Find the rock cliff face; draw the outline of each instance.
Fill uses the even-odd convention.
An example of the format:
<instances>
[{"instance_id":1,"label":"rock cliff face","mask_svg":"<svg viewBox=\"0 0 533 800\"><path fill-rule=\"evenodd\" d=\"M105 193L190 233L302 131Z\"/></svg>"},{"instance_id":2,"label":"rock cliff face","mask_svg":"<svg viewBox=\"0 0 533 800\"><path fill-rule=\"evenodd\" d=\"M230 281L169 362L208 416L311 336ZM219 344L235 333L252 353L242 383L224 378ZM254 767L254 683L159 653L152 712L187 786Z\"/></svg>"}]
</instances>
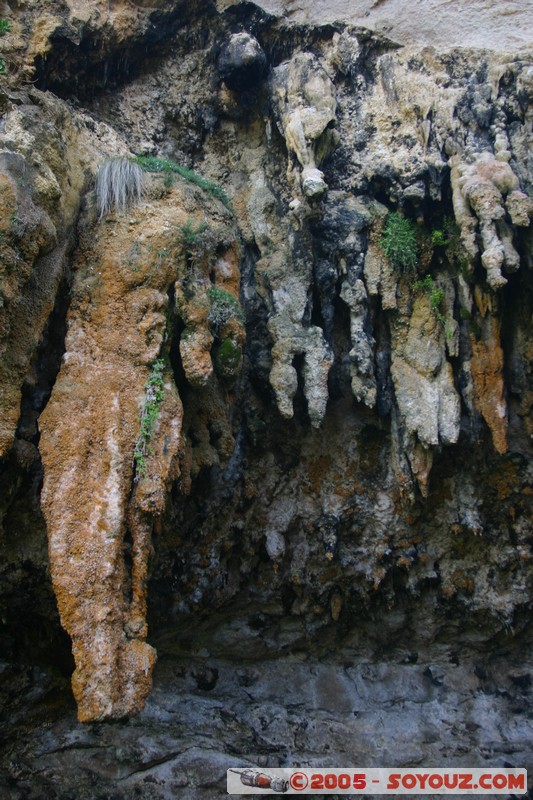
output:
<instances>
[{"instance_id":1,"label":"rock cliff face","mask_svg":"<svg viewBox=\"0 0 533 800\"><path fill-rule=\"evenodd\" d=\"M486 48L424 47L424 15L443 9L428 0L409 37L401 20L387 28L381 15L396 13L397 0L328 9L244 3L62 2L10 4L3 11L0 159L1 534L2 702L6 720L0 787L8 798L67 797L213 797L225 794L225 768L237 765L507 765L533 767L530 685L533 584L532 259L533 177L530 158L533 87L532 53L520 45L532 13L516 7L521 28L508 23L497 45L479 29L466 43ZM496 18L489 1L474 13Z\"/></svg>"}]
</instances>

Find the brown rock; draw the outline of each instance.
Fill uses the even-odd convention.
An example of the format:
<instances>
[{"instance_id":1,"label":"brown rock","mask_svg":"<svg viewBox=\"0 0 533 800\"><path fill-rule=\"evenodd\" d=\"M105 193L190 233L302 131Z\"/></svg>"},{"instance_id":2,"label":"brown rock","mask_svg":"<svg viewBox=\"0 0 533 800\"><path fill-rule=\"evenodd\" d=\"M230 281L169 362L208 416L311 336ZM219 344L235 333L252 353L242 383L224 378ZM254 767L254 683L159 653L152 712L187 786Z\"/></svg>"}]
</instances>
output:
<instances>
[{"instance_id":1,"label":"brown rock","mask_svg":"<svg viewBox=\"0 0 533 800\"><path fill-rule=\"evenodd\" d=\"M491 430L494 447L501 455L507 451L507 408L504 392L503 367L503 351L500 344L500 323L495 317L488 316L484 322L484 334L482 339L478 340L473 336L470 337L472 352L471 370L473 380L475 405Z\"/></svg>"},{"instance_id":2,"label":"brown rock","mask_svg":"<svg viewBox=\"0 0 533 800\"><path fill-rule=\"evenodd\" d=\"M157 517L164 511L168 487L177 478L183 413L169 364L162 370L162 393L148 440L140 435L140 411L150 401L147 380L155 371L150 367L168 348L166 309L169 289L186 275L187 265L177 223L186 221L181 190L177 188L166 198L129 211L128 219L117 217L111 226L106 219L87 235L79 252L73 301L69 315L65 358L49 404L40 418L41 448L45 477L41 502L48 527L51 573L62 623L72 639L76 668L72 683L81 721L123 717L140 711L150 690L155 651L146 643L146 587L152 528ZM131 221L136 223L133 245Z\"/></svg>"}]
</instances>

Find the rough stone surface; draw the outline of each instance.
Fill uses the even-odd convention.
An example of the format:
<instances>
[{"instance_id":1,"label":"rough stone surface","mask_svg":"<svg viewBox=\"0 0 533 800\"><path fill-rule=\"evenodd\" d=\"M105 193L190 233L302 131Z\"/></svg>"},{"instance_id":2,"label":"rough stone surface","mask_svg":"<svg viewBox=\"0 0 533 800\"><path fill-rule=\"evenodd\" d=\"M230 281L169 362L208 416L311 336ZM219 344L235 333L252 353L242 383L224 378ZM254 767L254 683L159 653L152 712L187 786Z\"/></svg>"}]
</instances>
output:
<instances>
[{"instance_id":1,"label":"rough stone surface","mask_svg":"<svg viewBox=\"0 0 533 800\"><path fill-rule=\"evenodd\" d=\"M182 406L169 365L163 374L164 394L143 467L134 459L141 411L148 397L143 388L150 375L150 365L168 350L167 310L169 289L176 281L180 296L187 295L187 303L177 301L182 319L195 332L205 330L208 345L213 343L206 312L199 316L191 309L207 307L197 284L191 287L195 266L187 263L179 233L188 223L183 197L177 187L162 198L145 203L120 219L105 218L94 232L82 231L62 366L50 400L39 421L44 475L42 506L48 529L51 575L62 623L72 639L76 668L72 681L81 721L127 716L139 710L150 690L155 651L146 642L146 586L153 520L164 513L167 493L178 476L177 463L181 448ZM194 384L200 373L204 382L213 374L209 351L190 348L183 367ZM131 567L127 568L126 535L131 536ZM223 273L222 263L222 254L214 268ZM222 285L228 281L228 274L222 274Z\"/></svg>"},{"instance_id":2,"label":"rough stone surface","mask_svg":"<svg viewBox=\"0 0 533 800\"><path fill-rule=\"evenodd\" d=\"M296 22L303 22L318 25L342 20L374 30L402 44L434 47L446 50L453 47L478 47L502 51L509 51L530 46L533 33L533 13L528 3L521 0L482 0L478 2L459 5L442 0L422 0L414 7L401 0L311 0L295 2L291 0L261 0L258 4L269 13L286 17ZM239 5L235 0L217 0L217 7L225 9Z\"/></svg>"},{"instance_id":3,"label":"rough stone surface","mask_svg":"<svg viewBox=\"0 0 533 800\"><path fill-rule=\"evenodd\" d=\"M302 168L301 185L304 196L311 198L319 197L328 189L322 173L317 167L336 142L330 127L335 121L336 102L334 86L323 65L311 53L300 53L274 69L271 88L273 109L280 131L284 137L289 154L294 155ZM289 162L289 176L295 167Z\"/></svg>"},{"instance_id":4,"label":"rough stone surface","mask_svg":"<svg viewBox=\"0 0 533 800\"><path fill-rule=\"evenodd\" d=\"M518 178L507 163L511 156L506 148L503 152L501 139L505 139L505 147L509 144L507 137L498 133L495 140L495 156L489 153L482 153L473 165L462 164L457 155L450 158L452 188L454 195L454 208L456 219L460 227L464 246L470 260L477 256L476 216L479 221L481 244L481 261L487 272L488 283L495 290L507 282L501 271L503 265L509 273L519 268L520 258L513 245L511 232L505 220L504 202L509 202L508 212L513 224L528 227L531 210L529 197L518 190ZM503 199L508 195L509 201Z\"/></svg>"},{"instance_id":5,"label":"rough stone surface","mask_svg":"<svg viewBox=\"0 0 533 800\"><path fill-rule=\"evenodd\" d=\"M242 91L261 82L267 71L267 60L264 52L255 38L246 32L240 32L232 35L223 46L217 62L219 72L224 81L229 88L238 91Z\"/></svg>"},{"instance_id":6,"label":"rough stone surface","mask_svg":"<svg viewBox=\"0 0 533 800\"><path fill-rule=\"evenodd\" d=\"M406 320L400 307L392 332L392 354L391 371L400 413L408 430L416 435L424 446L455 443L459 437L460 419L460 399L454 387L453 372L445 356L445 334L439 321L433 312L428 298L422 293L415 298L410 317Z\"/></svg>"}]
</instances>

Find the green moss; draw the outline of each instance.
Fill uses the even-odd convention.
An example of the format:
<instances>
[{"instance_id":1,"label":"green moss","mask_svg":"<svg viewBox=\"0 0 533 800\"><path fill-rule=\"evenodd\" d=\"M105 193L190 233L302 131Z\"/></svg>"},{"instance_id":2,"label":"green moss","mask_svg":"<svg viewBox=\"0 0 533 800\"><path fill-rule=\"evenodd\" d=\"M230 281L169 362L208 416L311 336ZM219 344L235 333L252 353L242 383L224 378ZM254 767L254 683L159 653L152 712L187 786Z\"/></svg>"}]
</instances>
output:
<instances>
[{"instance_id":1,"label":"green moss","mask_svg":"<svg viewBox=\"0 0 533 800\"><path fill-rule=\"evenodd\" d=\"M444 299L444 293L443 289L439 287L435 287L430 293L429 296L431 308L435 311L439 309L440 306Z\"/></svg>"},{"instance_id":2,"label":"green moss","mask_svg":"<svg viewBox=\"0 0 533 800\"><path fill-rule=\"evenodd\" d=\"M11 31L11 28L10 21L6 19L0 19L0 37L2 37L7 33Z\"/></svg>"},{"instance_id":3,"label":"green moss","mask_svg":"<svg viewBox=\"0 0 533 800\"><path fill-rule=\"evenodd\" d=\"M470 320L471 318L471 313L465 308L460 308L459 313L460 318L464 320Z\"/></svg>"},{"instance_id":4,"label":"green moss","mask_svg":"<svg viewBox=\"0 0 533 800\"><path fill-rule=\"evenodd\" d=\"M419 280L414 283L414 288L417 292L421 290L428 296L432 310L436 312L439 310L440 306L444 299L444 290L440 287L436 286L431 275L427 275L421 280Z\"/></svg>"},{"instance_id":5,"label":"green moss","mask_svg":"<svg viewBox=\"0 0 533 800\"><path fill-rule=\"evenodd\" d=\"M417 280L413 285L414 291L423 291L427 293L431 291L434 285L433 279L431 275L426 275L423 279Z\"/></svg>"},{"instance_id":6,"label":"green moss","mask_svg":"<svg viewBox=\"0 0 533 800\"><path fill-rule=\"evenodd\" d=\"M174 173L179 175L190 183L192 183L222 202L228 210L233 211L230 201L223 189L213 182L199 175L194 171L182 166L171 160L150 156L143 156L137 155L134 160L146 172L171 174Z\"/></svg>"},{"instance_id":7,"label":"green moss","mask_svg":"<svg viewBox=\"0 0 533 800\"><path fill-rule=\"evenodd\" d=\"M242 348L231 339L227 338L222 341L216 351L215 358L215 362L220 372L224 375L234 375L240 366L242 358Z\"/></svg>"},{"instance_id":8,"label":"green moss","mask_svg":"<svg viewBox=\"0 0 533 800\"><path fill-rule=\"evenodd\" d=\"M416 238L416 230L412 221L404 217L397 212L393 212L388 215L380 240L381 247L393 267L401 272L409 272L416 269L418 261L418 248Z\"/></svg>"}]
</instances>

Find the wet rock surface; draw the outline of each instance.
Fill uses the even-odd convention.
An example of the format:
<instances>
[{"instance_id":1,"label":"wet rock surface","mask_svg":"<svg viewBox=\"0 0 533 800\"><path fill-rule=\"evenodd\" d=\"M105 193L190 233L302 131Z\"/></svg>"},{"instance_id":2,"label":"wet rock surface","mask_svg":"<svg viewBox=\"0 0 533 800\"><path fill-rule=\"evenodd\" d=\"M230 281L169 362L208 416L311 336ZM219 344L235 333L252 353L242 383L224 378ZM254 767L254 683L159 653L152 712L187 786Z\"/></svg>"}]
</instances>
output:
<instances>
[{"instance_id":1,"label":"wet rock surface","mask_svg":"<svg viewBox=\"0 0 533 800\"><path fill-rule=\"evenodd\" d=\"M1 708L0 792L7 798L207 798L225 795L225 769L234 765L532 766L530 614L533 599L531 237L531 54L404 47L376 33L343 24L302 24L269 15L253 4L186 4L26 4L0 42L7 69L0 148L2 389L0 514ZM142 191L121 191L136 204L99 215L93 185L101 166L121 158L143 170ZM163 389L147 439L142 430L157 374Z\"/></svg>"}]
</instances>

